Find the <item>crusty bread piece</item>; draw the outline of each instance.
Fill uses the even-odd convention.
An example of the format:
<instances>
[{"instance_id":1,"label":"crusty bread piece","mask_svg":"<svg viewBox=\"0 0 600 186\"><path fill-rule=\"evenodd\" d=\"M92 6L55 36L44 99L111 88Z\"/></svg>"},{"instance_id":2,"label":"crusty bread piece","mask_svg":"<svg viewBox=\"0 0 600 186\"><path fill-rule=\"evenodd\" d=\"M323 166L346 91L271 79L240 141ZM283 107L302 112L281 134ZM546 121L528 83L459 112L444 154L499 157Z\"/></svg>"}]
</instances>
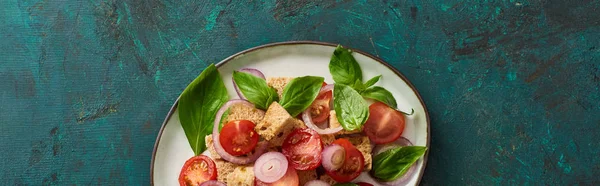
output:
<instances>
[{"instance_id":1,"label":"crusty bread piece","mask_svg":"<svg viewBox=\"0 0 600 186\"><path fill-rule=\"evenodd\" d=\"M371 145L369 138L366 136L358 136L356 137L351 137L347 138L363 155L365 162L364 172L365 171L370 171L372 167L372 157L371 153L373 148Z\"/></svg>"},{"instance_id":2,"label":"crusty bread piece","mask_svg":"<svg viewBox=\"0 0 600 186\"><path fill-rule=\"evenodd\" d=\"M338 120L337 117L335 110L331 110L330 113L329 122L330 128L335 128L341 126L341 125ZM344 129L342 129L342 130L336 133L335 132L335 136L338 136L348 134L354 134L359 133L362 131L360 130L348 131Z\"/></svg>"},{"instance_id":3,"label":"crusty bread piece","mask_svg":"<svg viewBox=\"0 0 600 186\"><path fill-rule=\"evenodd\" d=\"M213 159L222 159L216 151L214 147L213 139L212 134L205 136L205 143L207 148L210 153L210 157Z\"/></svg>"},{"instance_id":4,"label":"crusty bread piece","mask_svg":"<svg viewBox=\"0 0 600 186\"><path fill-rule=\"evenodd\" d=\"M227 161L219 159L215 159L214 161L216 165L217 169L217 180L223 182L227 184L228 176L228 175L232 173L233 171L237 166L237 165Z\"/></svg>"},{"instance_id":5,"label":"crusty bread piece","mask_svg":"<svg viewBox=\"0 0 600 186\"><path fill-rule=\"evenodd\" d=\"M271 146L281 146L284 140L287 136L292 131L297 128L305 128L304 123L299 120L292 117L287 112L279 103L273 102L266 111L265 116L261 122L256 125L255 129L260 136L270 143Z\"/></svg>"},{"instance_id":6,"label":"crusty bread piece","mask_svg":"<svg viewBox=\"0 0 600 186\"><path fill-rule=\"evenodd\" d=\"M300 170L297 170L297 172L299 179L299 185L303 186L304 185L308 182L317 179L317 175L316 170L308 170L304 171Z\"/></svg>"},{"instance_id":7,"label":"crusty bread piece","mask_svg":"<svg viewBox=\"0 0 600 186\"><path fill-rule=\"evenodd\" d=\"M236 120L247 120L251 121L255 124L259 123L263 118L264 116L264 112L256 108L240 104L232 105L229 109L229 113L227 117L224 121L225 123Z\"/></svg>"},{"instance_id":8,"label":"crusty bread piece","mask_svg":"<svg viewBox=\"0 0 600 186\"><path fill-rule=\"evenodd\" d=\"M253 170L253 165L250 165L246 166L239 166L234 169L232 173L227 176L227 182L225 182L229 185L242 186L254 186L254 180L255 178Z\"/></svg>"},{"instance_id":9,"label":"crusty bread piece","mask_svg":"<svg viewBox=\"0 0 600 186\"><path fill-rule=\"evenodd\" d=\"M319 180L321 180L330 184L331 185L333 185L337 183L334 179L329 176L325 174L324 174L320 176Z\"/></svg>"},{"instance_id":10,"label":"crusty bread piece","mask_svg":"<svg viewBox=\"0 0 600 186\"><path fill-rule=\"evenodd\" d=\"M294 77L268 77L266 80L268 86L272 87L276 89L279 96L281 99L281 96L285 87L293 78Z\"/></svg>"},{"instance_id":11,"label":"crusty bread piece","mask_svg":"<svg viewBox=\"0 0 600 186\"><path fill-rule=\"evenodd\" d=\"M320 134L320 136L324 146L330 145L334 140L335 142L335 136L332 134Z\"/></svg>"}]
</instances>

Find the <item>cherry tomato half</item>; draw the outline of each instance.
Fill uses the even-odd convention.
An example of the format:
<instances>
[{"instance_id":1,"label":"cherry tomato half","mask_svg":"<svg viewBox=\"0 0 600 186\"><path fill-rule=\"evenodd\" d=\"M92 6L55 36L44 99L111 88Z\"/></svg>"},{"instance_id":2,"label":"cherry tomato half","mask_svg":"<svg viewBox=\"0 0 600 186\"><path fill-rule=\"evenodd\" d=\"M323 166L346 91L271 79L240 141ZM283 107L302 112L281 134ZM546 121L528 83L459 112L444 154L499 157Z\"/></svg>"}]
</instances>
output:
<instances>
[{"instance_id":1,"label":"cherry tomato half","mask_svg":"<svg viewBox=\"0 0 600 186\"><path fill-rule=\"evenodd\" d=\"M265 183L255 178L255 185L258 186L294 186L299 185L299 178L297 172L290 166L288 166L288 169L285 175L280 179L272 183Z\"/></svg>"},{"instance_id":2,"label":"cherry tomato half","mask_svg":"<svg viewBox=\"0 0 600 186\"><path fill-rule=\"evenodd\" d=\"M322 157L321 156L321 152L323 149L322 141L320 135L315 131L311 129L305 128L307 129L297 129L293 131L286 138L282 146L282 152L286 157L293 168L297 170L314 170L320 165Z\"/></svg>"},{"instance_id":3,"label":"cherry tomato half","mask_svg":"<svg viewBox=\"0 0 600 186\"><path fill-rule=\"evenodd\" d=\"M357 185L362 186L374 186L371 184L363 182L359 182L358 184L357 182Z\"/></svg>"},{"instance_id":4,"label":"cherry tomato half","mask_svg":"<svg viewBox=\"0 0 600 186\"><path fill-rule=\"evenodd\" d=\"M246 120L237 120L235 121L231 121L224 125L221 130L219 138L224 150L230 154L236 156L244 155L252 151L256 146L259 140L259 136L254 129L255 125L253 122Z\"/></svg>"},{"instance_id":5,"label":"cherry tomato half","mask_svg":"<svg viewBox=\"0 0 600 186\"><path fill-rule=\"evenodd\" d=\"M400 112L392 108L381 102L375 102L369 106L370 115L368 119L364 125L364 133L368 136L370 140L377 144L381 144L388 143L392 142L398 139L402 134L404 130L405 126L405 116Z\"/></svg>"},{"instance_id":6,"label":"cherry tomato half","mask_svg":"<svg viewBox=\"0 0 600 186\"><path fill-rule=\"evenodd\" d=\"M346 139L342 138L334 141L332 144L337 144L341 146L345 149L346 153L345 161L341 168L335 171L326 171L327 176L328 175L336 181L341 183L350 182L356 178L360 175L364 168L364 158L361 152L349 141Z\"/></svg>"},{"instance_id":7,"label":"cherry tomato half","mask_svg":"<svg viewBox=\"0 0 600 186\"><path fill-rule=\"evenodd\" d=\"M199 155L191 158L186 161L181 170L179 177L179 184L182 186L195 186L199 185L204 182L210 180L217 180L217 171L216 166L212 159L208 157L203 155Z\"/></svg>"}]
</instances>

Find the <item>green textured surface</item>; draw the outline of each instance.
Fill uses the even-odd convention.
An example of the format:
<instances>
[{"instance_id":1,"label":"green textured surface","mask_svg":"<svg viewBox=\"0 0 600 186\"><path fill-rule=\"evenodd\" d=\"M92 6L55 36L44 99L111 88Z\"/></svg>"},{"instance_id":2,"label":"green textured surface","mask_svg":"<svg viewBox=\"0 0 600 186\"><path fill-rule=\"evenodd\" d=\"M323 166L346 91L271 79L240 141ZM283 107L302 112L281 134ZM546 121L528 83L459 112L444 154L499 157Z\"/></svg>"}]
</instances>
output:
<instances>
[{"instance_id":1,"label":"green textured surface","mask_svg":"<svg viewBox=\"0 0 600 186\"><path fill-rule=\"evenodd\" d=\"M422 185L600 185L600 155L600 5L599 1L503 1L499 2L469 1L328 1L317 3L301 1L285 2L281 1L195 2L174 0L76 1L51 0L45 1L30 1L0 0L0 114L0 185L149 185L150 158L156 135L169 108L187 84L201 72L203 68L241 50L267 43L292 40L314 40L338 43L374 54L389 62L409 79L420 92L430 112L432 140L428 163Z\"/></svg>"}]
</instances>

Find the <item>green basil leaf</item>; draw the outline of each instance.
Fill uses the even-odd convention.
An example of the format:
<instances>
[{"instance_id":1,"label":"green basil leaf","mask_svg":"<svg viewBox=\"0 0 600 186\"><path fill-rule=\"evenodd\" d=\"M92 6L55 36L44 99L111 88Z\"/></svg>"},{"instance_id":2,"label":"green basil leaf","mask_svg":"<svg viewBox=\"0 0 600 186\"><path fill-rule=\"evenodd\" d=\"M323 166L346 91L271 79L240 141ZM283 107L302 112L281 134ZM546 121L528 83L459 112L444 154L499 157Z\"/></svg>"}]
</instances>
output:
<instances>
[{"instance_id":1,"label":"green basil leaf","mask_svg":"<svg viewBox=\"0 0 600 186\"><path fill-rule=\"evenodd\" d=\"M356 80L356 82L352 85L352 89L353 87L359 94L364 91L367 87L363 84L362 83L360 80Z\"/></svg>"},{"instance_id":2,"label":"green basil leaf","mask_svg":"<svg viewBox=\"0 0 600 186\"><path fill-rule=\"evenodd\" d=\"M205 151L206 147L205 142L205 136L212 133L216 112L220 109L223 104L228 101L229 97L221 76L214 64L210 64L193 82L191 82L180 96L178 106L179 118L182 127L190 145L195 154L198 155Z\"/></svg>"},{"instance_id":3,"label":"green basil leaf","mask_svg":"<svg viewBox=\"0 0 600 186\"><path fill-rule=\"evenodd\" d=\"M266 110L270 104L279 99L277 92L274 88L268 86L265 80L248 73L233 71L233 78L239 89L249 102L253 103L258 109Z\"/></svg>"},{"instance_id":4,"label":"green basil leaf","mask_svg":"<svg viewBox=\"0 0 600 186\"><path fill-rule=\"evenodd\" d=\"M373 159L373 167L371 173L374 177L378 178L384 181L392 181L397 179L406 173L411 166L421 157L422 157L427 149L426 147L418 146L405 146L391 149L377 155Z\"/></svg>"},{"instance_id":5,"label":"green basil leaf","mask_svg":"<svg viewBox=\"0 0 600 186\"><path fill-rule=\"evenodd\" d=\"M362 83L362 72L360 66L352 55L351 50L344 48L340 45L338 45L333 54L330 61L329 66L329 70L333 78L336 83L348 85L352 85L358 80Z\"/></svg>"},{"instance_id":6,"label":"green basil leaf","mask_svg":"<svg viewBox=\"0 0 600 186\"><path fill-rule=\"evenodd\" d=\"M286 109L286 110L291 116L295 117L309 107L318 95L324 80L324 77L309 76L305 76L299 77L293 79L285 86L283 91L282 96L280 103L282 107Z\"/></svg>"},{"instance_id":7,"label":"green basil leaf","mask_svg":"<svg viewBox=\"0 0 600 186\"><path fill-rule=\"evenodd\" d=\"M364 85L365 88L368 88L372 86L376 83L378 82L381 77L381 75L377 76L376 76L368 80Z\"/></svg>"},{"instance_id":8,"label":"green basil leaf","mask_svg":"<svg viewBox=\"0 0 600 186\"><path fill-rule=\"evenodd\" d=\"M369 109L367 104L365 100L361 97L359 93L351 87L346 85L336 83L334 86L334 108L336 112L336 115L341 125L344 129L349 131L358 130L362 130L362 127L368 118L369 116Z\"/></svg>"},{"instance_id":9,"label":"green basil leaf","mask_svg":"<svg viewBox=\"0 0 600 186\"><path fill-rule=\"evenodd\" d=\"M397 109L397 103L395 99L391 93L384 88L379 86L375 86L370 88L369 88L362 92L361 94L363 97L373 99L382 102L391 107L395 109Z\"/></svg>"}]
</instances>

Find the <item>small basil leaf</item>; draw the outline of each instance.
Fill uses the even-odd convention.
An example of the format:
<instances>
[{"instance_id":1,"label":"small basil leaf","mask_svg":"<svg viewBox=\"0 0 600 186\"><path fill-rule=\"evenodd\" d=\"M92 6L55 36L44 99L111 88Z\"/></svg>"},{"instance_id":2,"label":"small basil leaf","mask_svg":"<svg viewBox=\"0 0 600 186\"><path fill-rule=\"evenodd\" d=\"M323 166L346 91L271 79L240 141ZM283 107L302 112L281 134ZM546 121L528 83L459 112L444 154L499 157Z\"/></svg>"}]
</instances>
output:
<instances>
[{"instance_id":1,"label":"small basil leaf","mask_svg":"<svg viewBox=\"0 0 600 186\"><path fill-rule=\"evenodd\" d=\"M391 93L384 88L379 86L375 86L370 88L369 88L362 92L361 94L363 97L373 99L382 102L391 107L395 109L397 109L397 104L395 99Z\"/></svg>"},{"instance_id":2,"label":"small basil leaf","mask_svg":"<svg viewBox=\"0 0 600 186\"><path fill-rule=\"evenodd\" d=\"M391 181L395 180L399 178L406 173L411 166L421 157L422 157L427 149L426 147L418 146L406 146L394 148L377 155L373 159L373 167L371 173L373 176L384 181Z\"/></svg>"},{"instance_id":3,"label":"small basil leaf","mask_svg":"<svg viewBox=\"0 0 600 186\"><path fill-rule=\"evenodd\" d=\"M352 55L351 50L344 48L340 45L338 45L333 54L330 61L329 66L329 70L333 78L336 83L348 85L352 85L358 80L362 83L362 72L360 66Z\"/></svg>"},{"instance_id":4,"label":"small basil leaf","mask_svg":"<svg viewBox=\"0 0 600 186\"><path fill-rule=\"evenodd\" d=\"M352 85L352 89L353 88L358 92L360 93L364 91L367 87L364 85L363 85L361 81L357 79L355 83Z\"/></svg>"},{"instance_id":5,"label":"small basil leaf","mask_svg":"<svg viewBox=\"0 0 600 186\"><path fill-rule=\"evenodd\" d=\"M376 76L368 80L364 85L365 88L368 88L372 86L376 83L378 82L381 77L381 75L377 76Z\"/></svg>"},{"instance_id":6,"label":"small basil leaf","mask_svg":"<svg viewBox=\"0 0 600 186\"><path fill-rule=\"evenodd\" d=\"M298 77L293 79L285 86L283 91L282 96L280 103L282 107L286 109L291 116L295 117L309 107L318 95L324 79L323 77L309 76L302 77Z\"/></svg>"},{"instance_id":7,"label":"small basil leaf","mask_svg":"<svg viewBox=\"0 0 600 186\"><path fill-rule=\"evenodd\" d=\"M198 155L205 151L206 147L204 137L212 132L216 113L221 107L229 99L227 90L219 73L214 64L210 64L194 81L191 82L183 92L180 97L178 105L179 120L190 145L195 154Z\"/></svg>"},{"instance_id":8,"label":"small basil leaf","mask_svg":"<svg viewBox=\"0 0 600 186\"><path fill-rule=\"evenodd\" d=\"M357 130L361 130L363 125L369 117L369 109L365 100L361 97L359 93L351 87L346 85L336 83L334 86L334 108L336 112L336 115L342 127L346 130L350 131Z\"/></svg>"},{"instance_id":9,"label":"small basil leaf","mask_svg":"<svg viewBox=\"0 0 600 186\"><path fill-rule=\"evenodd\" d=\"M249 102L253 103L258 109L266 110L271 103L279 99L277 92L274 88L268 86L265 80L248 73L233 71L233 78L239 89Z\"/></svg>"}]
</instances>

